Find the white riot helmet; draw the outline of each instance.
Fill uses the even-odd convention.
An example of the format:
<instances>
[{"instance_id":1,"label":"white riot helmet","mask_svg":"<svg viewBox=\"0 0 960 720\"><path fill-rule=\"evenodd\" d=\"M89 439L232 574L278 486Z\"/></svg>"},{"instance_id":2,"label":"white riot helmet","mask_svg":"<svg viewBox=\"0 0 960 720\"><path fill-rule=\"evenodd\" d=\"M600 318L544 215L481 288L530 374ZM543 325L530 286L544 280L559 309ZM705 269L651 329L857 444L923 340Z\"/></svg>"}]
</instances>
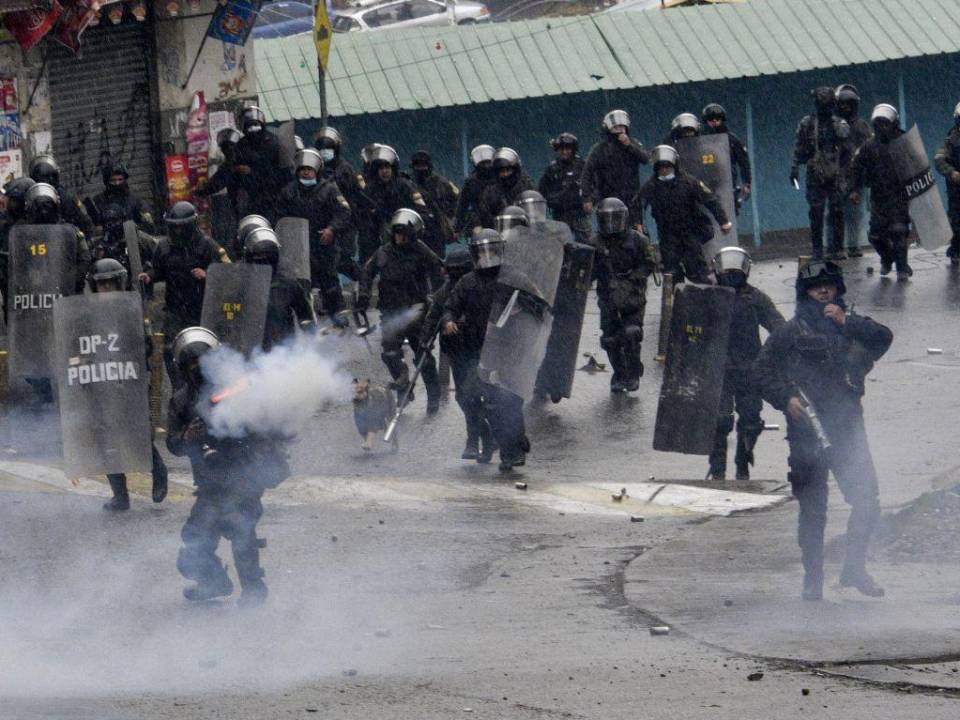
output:
<instances>
[{"instance_id":1,"label":"white riot helmet","mask_svg":"<svg viewBox=\"0 0 960 720\"><path fill-rule=\"evenodd\" d=\"M262 228L271 229L271 224L268 219L260 215L251 214L244 217L239 221L237 232L237 236L241 248L245 245L246 236L254 230Z\"/></svg>"},{"instance_id":2,"label":"white riot helmet","mask_svg":"<svg viewBox=\"0 0 960 720\"><path fill-rule=\"evenodd\" d=\"M199 326L184 328L176 337L173 346L173 357L175 365L182 375L196 386L200 385L203 379L198 366L195 361L199 360L201 356L210 351L219 348L220 344L218 337L209 329Z\"/></svg>"},{"instance_id":3,"label":"white riot helmet","mask_svg":"<svg viewBox=\"0 0 960 720\"><path fill-rule=\"evenodd\" d=\"M667 145L658 145L652 150L651 161L655 169L659 164L667 164L672 165L676 169L679 164L679 154L674 147Z\"/></svg>"},{"instance_id":4,"label":"white riot helmet","mask_svg":"<svg viewBox=\"0 0 960 720\"><path fill-rule=\"evenodd\" d=\"M497 232L503 233L514 227L528 225L528 218L526 213L519 207L512 205L504 208L495 218L494 225Z\"/></svg>"},{"instance_id":5,"label":"white riot helmet","mask_svg":"<svg viewBox=\"0 0 960 720\"><path fill-rule=\"evenodd\" d=\"M546 221L547 217L547 204L545 199L537 190L528 190L521 193L518 198L516 204L524 211L529 222L539 222Z\"/></svg>"},{"instance_id":6,"label":"white riot helmet","mask_svg":"<svg viewBox=\"0 0 960 720\"><path fill-rule=\"evenodd\" d=\"M672 120L671 129L675 136L681 136L684 131L691 130L696 134L700 133L701 126L698 117L691 113L681 113Z\"/></svg>"},{"instance_id":7,"label":"white riot helmet","mask_svg":"<svg viewBox=\"0 0 960 720\"><path fill-rule=\"evenodd\" d=\"M295 156L295 166L297 170L306 167L314 170L319 175L323 168L324 163L321 155L319 151L311 148L307 149L299 149Z\"/></svg>"},{"instance_id":8,"label":"white riot helmet","mask_svg":"<svg viewBox=\"0 0 960 720\"><path fill-rule=\"evenodd\" d=\"M473 148L470 153L470 159L472 164L476 167L482 162L490 161L494 160L495 148L490 145L482 144Z\"/></svg>"},{"instance_id":9,"label":"white riot helmet","mask_svg":"<svg viewBox=\"0 0 960 720\"><path fill-rule=\"evenodd\" d=\"M616 126L621 125L629 129L630 125L630 118L628 113L625 110L617 109L609 112L603 117L602 125L609 133Z\"/></svg>"},{"instance_id":10,"label":"white riot helmet","mask_svg":"<svg viewBox=\"0 0 960 720\"><path fill-rule=\"evenodd\" d=\"M391 234L402 233L406 235L409 241L414 241L419 239L424 229L424 223L421 216L414 210L407 208L399 208L393 215L390 222Z\"/></svg>"},{"instance_id":11,"label":"white riot helmet","mask_svg":"<svg viewBox=\"0 0 960 720\"><path fill-rule=\"evenodd\" d=\"M598 205L596 209L597 224L600 234L606 236L617 235L624 232L627 228L629 211L627 205L617 197L609 197L602 200Z\"/></svg>"},{"instance_id":12,"label":"white riot helmet","mask_svg":"<svg viewBox=\"0 0 960 720\"><path fill-rule=\"evenodd\" d=\"M713 259L714 272L719 285L738 286L746 282L752 265L752 261L748 253L742 248L735 246L722 247Z\"/></svg>"},{"instance_id":13,"label":"white riot helmet","mask_svg":"<svg viewBox=\"0 0 960 720\"><path fill-rule=\"evenodd\" d=\"M502 237L497 231L490 229L483 229L476 233L472 238L469 244L469 248L473 257L476 269L480 270L498 267L502 264L505 242Z\"/></svg>"},{"instance_id":14,"label":"white riot helmet","mask_svg":"<svg viewBox=\"0 0 960 720\"><path fill-rule=\"evenodd\" d=\"M397 153L391 146L380 144L375 144L370 153L369 162L372 164L384 163L395 167L399 165L399 157Z\"/></svg>"},{"instance_id":15,"label":"white riot helmet","mask_svg":"<svg viewBox=\"0 0 960 720\"><path fill-rule=\"evenodd\" d=\"M879 120L886 121L894 125L899 126L900 120L899 112L891 104L882 103L875 106L871 114L871 123L875 123Z\"/></svg>"}]
</instances>

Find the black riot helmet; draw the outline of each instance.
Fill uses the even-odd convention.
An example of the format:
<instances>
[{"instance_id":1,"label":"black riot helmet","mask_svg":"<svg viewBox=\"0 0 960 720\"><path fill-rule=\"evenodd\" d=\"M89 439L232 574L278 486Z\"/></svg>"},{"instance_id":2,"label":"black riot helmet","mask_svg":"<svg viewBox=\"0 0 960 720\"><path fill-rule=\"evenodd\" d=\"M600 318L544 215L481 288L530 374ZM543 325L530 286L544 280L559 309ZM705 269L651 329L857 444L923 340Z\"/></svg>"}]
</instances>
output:
<instances>
[{"instance_id":1,"label":"black riot helmet","mask_svg":"<svg viewBox=\"0 0 960 720\"><path fill-rule=\"evenodd\" d=\"M553 150L557 151L564 147L568 147L572 148L573 154L577 152L579 148L578 138L574 134L567 132L562 132L550 142Z\"/></svg>"},{"instance_id":2,"label":"black riot helmet","mask_svg":"<svg viewBox=\"0 0 960 720\"><path fill-rule=\"evenodd\" d=\"M251 264L260 264L269 265L274 269L278 267L280 254L280 244L273 229L260 227L252 230L246 234L243 247L244 257L244 262Z\"/></svg>"},{"instance_id":3,"label":"black riot helmet","mask_svg":"<svg viewBox=\"0 0 960 720\"><path fill-rule=\"evenodd\" d=\"M514 227L528 225L528 219L527 215L521 207L511 205L504 208L496 217L494 223L495 228L499 233L503 233Z\"/></svg>"},{"instance_id":4,"label":"black riot helmet","mask_svg":"<svg viewBox=\"0 0 960 720\"><path fill-rule=\"evenodd\" d=\"M104 258L95 262L93 266L87 275L87 282L91 292L95 293L101 291L97 284L111 282L114 284L114 290L121 291L126 288L128 273L124 267L118 260L111 258Z\"/></svg>"},{"instance_id":5,"label":"black riot helmet","mask_svg":"<svg viewBox=\"0 0 960 720\"><path fill-rule=\"evenodd\" d=\"M195 389L203 383L203 376L199 364L200 358L208 352L218 349L220 345L219 338L210 330L200 326L194 326L183 329L175 338L173 345L173 357L175 365L181 374Z\"/></svg>"},{"instance_id":6,"label":"black riot helmet","mask_svg":"<svg viewBox=\"0 0 960 720\"><path fill-rule=\"evenodd\" d=\"M713 268L718 284L733 287L740 287L746 283L752 265L752 261L748 253L740 247L734 246L722 247L715 256L713 262Z\"/></svg>"},{"instance_id":7,"label":"black riot helmet","mask_svg":"<svg viewBox=\"0 0 960 720\"><path fill-rule=\"evenodd\" d=\"M197 228L198 215L195 206L186 201L179 201L168 210L165 216L165 221L169 238L171 245L181 247L185 246L194 238Z\"/></svg>"},{"instance_id":8,"label":"black riot helmet","mask_svg":"<svg viewBox=\"0 0 960 720\"><path fill-rule=\"evenodd\" d=\"M411 168L416 170L419 165L421 167L426 166L427 170L433 168L432 158L429 152L424 150L416 151L411 158Z\"/></svg>"},{"instance_id":9,"label":"black riot helmet","mask_svg":"<svg viewBox=\"0 0 960 720\"><path fill-rule=\"evenodd\" d=\"M702 109L701 116L702 121L706 123L712 120L720 120L722 124L726 124L726 112L723 106L718 103L709 103Z\"/></svg>"},{"instance_id":10,"label":"black riot helmet","mask_svg":"<svg viewBox=\"0 0 960 720\"><path fill-rule=\"evenodd\" d=\"M419 239L424 229L424 223L418 212L408 208L400 208L393 215L390 223L392 240L396 242L395 236L399 234L406 237L408 243Z\"/></svg>"},{"instance_id":11,"label":"black riot helmet","mask_svg":"<svg viewBox=\"0 0 960 720\"><path fill-rule=\"evenodd\" d=\"M60 172L59 167L52 155L47 154L38 155L31 163L29 175L36 183L46 183L55 186L59 185L60 177Z\"/></svg>"},{"instance_id":12,"label":"black riot helmet","mask_svg":"<svg viewBox=\"0 0 960 720\"><path fill-rule=\"evenodd\" d=\"M502 263L505 241L497 231L490 229L483 229L473 235L469 244L470 251L477 269L481 271L500 267Z\"/></svg>"},{"instance_id":13,"label":"black riot helmet","mask_svg":"<svg viewBox=\"0 0 960 720\"><path fill-rule=\"evenodd\" d=\"M818 115L823 116L828 116L833 114L836 109L836 93L833 87L826 86L821 86L810 92L814 100L815 110Z\"/></svg>"},{"instance_id":14,"label":"black riot helmet","mask_svg":"<svg viewBox=\"0 0 960 720\"><path fill-rule=\"evenodd\" d=\"M860 97L858 90L853 84L842 84L835 89L837 107L837 114L842 118L849 122L857 118L859 113Z\"/></svg>"},{"instance_id":15,"label":"black riot helmet","mask_svg":"<svg viewBox=\"0 0 960 720\"><path fill-rule=\"evenodd\" d=\"M523 210L530 222L539 222L546 221L547 217L547 204L545 199L542 194L535 190L528 190L523 192L518 196L516 204Z\"/></svg>"},{"instance_id":16,"label":"black riot helmet","mask_svg":"<svg viewBox=\"0 0 960 720\"><path fill-rule=\"evenodd\" d=\"M25 196L28 191L36 182L30 177L22 177L13 180L5 186L3 191L6 198L6 210L7 214L11 219L16 220L22 219L25 215Z\"/></svg>"},{"instance_id":17,"label":"black riot helmet","mask_svg":"<svg viewBox=\"0 0 960 720\"><path fill-rule=\"evenodd\" d=\"M598 231L601 235L608 236L616 235L625 232L627 228L629 211L626 204L617 197L609 197L604 199L598 204L596 211Z\"/></svg>"},{"instance_id":18,"label":"black riot helmet","mask_svg":"<svg viewBox=\"0 0 960 720\"><path fill-rule=\"evenodd\" d=\"M681 113L674 118L671 123L671 135L675 138L695 136L700 134L700 120L692 113Z\"/></svg>"},{"instance_id":19,"label":"black riot helmet","mask_svg":"<svg viewBox=\"0 0 960 720\"><path fill-rule=\"evenodd\" d=\"M59 221L60 203L59 192L49 183L37 182L28 189L24 198L26 214L30 221L37 224L53 224Z\"/></svg>"},{"instance_id":20,"label":"black riot helmet","mask_svg":"<svg viewBox=\"0 0 960 720\"><path fill-rule=\"evenodd\" d=\"M811 259L799 269L796 281L796 290L798 299L805 297L808 290L812 288L830 284L836 287L839 295L844 294L846 290L843 278L842 268L832 261L819 259Z\"/></svg>"},{"instance_id":21,"label":"black riot helmet","mask_svg":"<svg viewBox=\"0 0 960 720\"><path fill-rule=\"evenodd\" d=\"M450 279L454 280L458 279L473 269L473 260L469 249L463 245L457 244L449 248L446 252L443 263L446 274Z\"/></svg>"},{"instance_id":22,"label":"black riot helmet","mask_svg":"<svg viewBox=\"0 0 960 720\"><path fill-rule=\"evenodd\" d=\"M114 161L106 164L102 169L101 175L103 183L107 190L118 189L125 189L127 185L127 181L129 177L129 173L125 164L120 161ZM122 176L123 180L119 185L115 185L111 181L114 176Z\"/></svg>"},{"instance_id":23,"label":"black riot helmet","mask_svg":"<svg viewBox=\"0 0 960 720\"><path fill-rule=\"evenodd\" d=\"M240 120L241 127L244 134L259 132L263 130L266 123L265 113L257 106L252 105L243 109Z\"/></svg>"}]
</instances>

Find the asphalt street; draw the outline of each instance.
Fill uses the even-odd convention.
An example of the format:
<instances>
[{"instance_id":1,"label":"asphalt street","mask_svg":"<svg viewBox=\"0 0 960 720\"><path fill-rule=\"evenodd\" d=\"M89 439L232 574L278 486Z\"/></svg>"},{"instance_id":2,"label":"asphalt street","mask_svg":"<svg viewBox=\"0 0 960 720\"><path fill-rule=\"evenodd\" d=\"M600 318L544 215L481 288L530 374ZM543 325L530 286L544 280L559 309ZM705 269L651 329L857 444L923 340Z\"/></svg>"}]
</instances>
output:
<instances>
[{"instance_id":1,"label":"asphalt street","mask_svg":"<svg viewBox=\"0 0 960 720\"><path fill-rule=\"evenodd\" d=\"M526 467L511 475L461 460L463 422L451 395L437 416L426 418L421 391L402 427L400 451L362 451L349 403L333 404L303 426L292 452L295 476L267 495L260 533L269 543L262 557L272 596L262 609L240 612L231 600L188 606L175 565L180 528L189 510L190 480L185 464L174 460L170 500L152 505L146 477L133 477L133 509L118 517L99 509L109 492L102 477L69 481L58 467L56 427L28 412L5 418L0 463L0 718L150 719L183 718L669 718L954 718L960 696L960 569L930 560L873 563L872 570L888 589L887 599L868 601L835 588L836 558L829 559L827 599L814 605L799 602L800 566L794 535L796 508L785 485L786 443L780 430L763 433L751 483L705 484L706 458L653 452L651 445L661 371L653 359L660 303L659 290L650 285L641 389L632 396L610 396L608 373L578 373L572 399L527 408L528 432L534 444ZM874 258L847 261L848 302L894 329L895 343L870 376L865 407L885 511L894 511L930 489L956 484L955 413L958 398L960 282L941 256L913 250L914 280L904 284L866 273ZM386 380L374 334L371 352L355 337L335 341L345 376ZM791 316L795 261L760 262L751 278ZM580 349L600 359L598 316L592 295ZM842 534L847 510L833 487L828 537ZM783 428L783 418L767 407L764 419ZM304 380L289 377L294 393Z\"/></svg>"}]
</instances>

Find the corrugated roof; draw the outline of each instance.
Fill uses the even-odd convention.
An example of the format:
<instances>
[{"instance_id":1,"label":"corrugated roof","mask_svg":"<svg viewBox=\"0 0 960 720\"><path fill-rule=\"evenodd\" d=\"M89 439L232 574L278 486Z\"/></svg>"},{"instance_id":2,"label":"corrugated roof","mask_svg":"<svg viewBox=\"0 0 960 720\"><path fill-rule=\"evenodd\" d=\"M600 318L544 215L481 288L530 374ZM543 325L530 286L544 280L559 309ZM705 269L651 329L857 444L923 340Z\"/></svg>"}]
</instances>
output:
<instances>
[{"instance_id":1,"label":"corrugated roof","mask_svg":"<svg viewBox=\"0 0 960 720\"><path fill-rule=\"evenodd\" d=\"M337 116L463 105L564 94L768 75L960 51L960 0L750 0L745 3L616 13L465 26L338 34L334 37L327 80L329 114ZM316 55L310 33L285 38L257 40L257 79L261 105L271 122L320 117Z\"/></svg>"}]
</instances>

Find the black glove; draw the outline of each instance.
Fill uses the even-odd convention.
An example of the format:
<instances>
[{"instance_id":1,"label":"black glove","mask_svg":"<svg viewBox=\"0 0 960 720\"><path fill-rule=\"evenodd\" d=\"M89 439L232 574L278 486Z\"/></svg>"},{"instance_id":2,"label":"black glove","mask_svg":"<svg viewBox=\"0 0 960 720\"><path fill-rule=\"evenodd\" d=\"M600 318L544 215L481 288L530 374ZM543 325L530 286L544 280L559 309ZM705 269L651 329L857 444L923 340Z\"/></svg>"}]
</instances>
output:
<instances>
[{"instance_id":1,"label":"black glove","mask_svg":"<svg viewBox=\"0 0 960 720\"><path fill-rule=\"evenodd\" d=\"M354 309L359 312L364 312L369 308L370 300L369 296L365 295L357 295L354 305Z\"/></svg>"}]
</instances>

